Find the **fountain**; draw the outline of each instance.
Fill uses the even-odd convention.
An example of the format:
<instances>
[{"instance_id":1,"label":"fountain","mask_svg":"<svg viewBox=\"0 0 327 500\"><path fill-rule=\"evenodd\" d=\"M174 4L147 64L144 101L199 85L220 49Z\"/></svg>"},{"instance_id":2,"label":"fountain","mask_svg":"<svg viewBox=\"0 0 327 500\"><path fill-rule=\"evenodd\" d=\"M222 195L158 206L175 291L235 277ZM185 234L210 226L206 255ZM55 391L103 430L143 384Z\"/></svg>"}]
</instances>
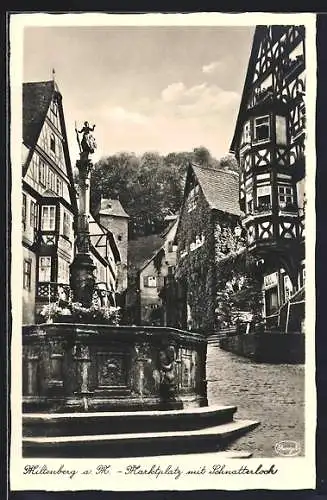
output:
<instances>
[{"instance_id":1,"label":"fountain","mask_svg":"<svg viewBox=\"0 0 327 500\"><path fill-rule=\"evenodd\" d=\"M259 424L252 421L234 421L233 416L236 410L235 406L208 407L205 370L207 342L205 336L168 327L123 326L72 322L59 322L25 326L23 332L23 452L25 457L97 457L136 456L224 450L228 444ZM80 146L80 158L77 163L79 171L79 211L77 221L77 251L71 267L71 287L74 299L87 309L91 304L95 284L94 267L90 254L89 217L89 191L92 162L89 157L97 146L90 132L94 130L86 121L82 130L83 136Z\"/></svg>"}]
</instances>

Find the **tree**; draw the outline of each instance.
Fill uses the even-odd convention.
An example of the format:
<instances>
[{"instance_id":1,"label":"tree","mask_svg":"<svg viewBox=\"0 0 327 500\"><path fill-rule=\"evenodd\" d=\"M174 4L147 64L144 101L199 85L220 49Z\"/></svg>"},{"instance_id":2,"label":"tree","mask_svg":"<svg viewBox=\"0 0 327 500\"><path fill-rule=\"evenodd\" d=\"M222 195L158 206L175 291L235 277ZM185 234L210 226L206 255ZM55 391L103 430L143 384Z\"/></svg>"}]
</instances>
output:
<instances>
[{"instance_id":1,"label":"tree","mask_svg":"<svg viewBox=\"0 0 327 500\"><path fill-rule=\"evenodd\" d=\"M229 153L221 158L220 159L219 161L221 168L225 168L229 170L235 171L235 172L239 173L239 166L235 156Z\"/></svg>"}]
</instances>

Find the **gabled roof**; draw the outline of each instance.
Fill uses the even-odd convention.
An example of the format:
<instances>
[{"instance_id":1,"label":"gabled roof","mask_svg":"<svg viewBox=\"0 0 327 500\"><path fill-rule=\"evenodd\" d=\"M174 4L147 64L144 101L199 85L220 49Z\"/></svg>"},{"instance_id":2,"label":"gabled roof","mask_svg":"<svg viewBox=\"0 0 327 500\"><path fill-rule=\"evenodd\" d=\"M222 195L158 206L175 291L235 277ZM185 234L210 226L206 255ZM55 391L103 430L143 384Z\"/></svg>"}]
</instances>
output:
<instances>
[{"instance_id":1,"label":"gabled roof","mask_svg":"<svg viewBox=\"0 0 327 500\"><path fill-rule=\"evenodd\" d=\"M101 205L99 211L99 215L109 215L119 217L129 218L129 216L121 205L120 200L116 199L102 199L101 201Z\"/></svg>"},{"instance_id":2,"label":"gabled roof","mask_svg":"<svg viewBox=\"0 0 327 500\"><path fill-rule=\"evenodd\" d=\"M23 143L30 148L34 147L38 139L42 127L55 90L55 85L54 81L47 81L43 82L39 82L23 83Z\"/></svg>"},{"instance_id":3,"label":"gabled roof","mask_svg":"<svg viewBox=\"0 0 327 500\"><path fill-rule=\"evenodd\" d=\"M162 247L163 241L161 234L152 234L154 235L142 236L134 240L130 240L128 243L128 260L135 268L140 269L144 266L145 263L149 261L157 252Z\"/></svg>"},{"instance_id":4,"label":"gabled roof","mask_svg":"<svg viewBox=\"0 0 327 500\"><path fill-rule=\"evenodd\" d=\"M23 145L29 149L29 153L24 152L23 177L25 176L35 148L49 108L53 96L56 95L58 103L60 121L63 138L63 149L69 181L69 189L72 207L75 213L77 212L77 203L70 157L68 147L68 142L62 104L62 97L55 81L51 80L52 81L34 82L23 83Z\"/></svg>"},{"instance_id":5,"label":"gabled roof","mask_svg":"<svg viewBox=\"0 0 327 500\"><path fill-rule=\"evenodd\" d=\"M237 173L223 168L204 167L199 165L190 164L190 167L193 171L197 179L202 190L203 194L211 209L215 209L224 212L235 215L241 215L241 211L239 205L239 177Z\"/></svg>"}]
</instances>

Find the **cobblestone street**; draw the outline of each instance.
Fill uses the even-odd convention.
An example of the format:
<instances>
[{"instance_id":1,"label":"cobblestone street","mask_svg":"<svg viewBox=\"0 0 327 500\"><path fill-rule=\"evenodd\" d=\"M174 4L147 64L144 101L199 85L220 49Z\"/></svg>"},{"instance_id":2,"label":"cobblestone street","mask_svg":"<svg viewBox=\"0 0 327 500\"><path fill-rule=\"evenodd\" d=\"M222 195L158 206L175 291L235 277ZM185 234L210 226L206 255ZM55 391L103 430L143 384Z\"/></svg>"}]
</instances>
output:
<instances>
[{"instance_id":1,"label":"cobblestone street","mask_svg":"<svg viewBox=\"0 0 327 500\"><path fill-rule=\"evenodd\" d=\"M237 405L236 419L252 419L261 421L260 426L250 433L241 438L230 447L234 450L253 451L253 457L271 457L276 456L274 445L282 440L290 440L297 441L301 448L300 456L304 453L304 365L283 364L279 365L255 363L247 359L222 350L218 346L218 342L211 338L208 345L207 364L208 398L209 405L220 404Z\"/></svg>"}]
</instances>

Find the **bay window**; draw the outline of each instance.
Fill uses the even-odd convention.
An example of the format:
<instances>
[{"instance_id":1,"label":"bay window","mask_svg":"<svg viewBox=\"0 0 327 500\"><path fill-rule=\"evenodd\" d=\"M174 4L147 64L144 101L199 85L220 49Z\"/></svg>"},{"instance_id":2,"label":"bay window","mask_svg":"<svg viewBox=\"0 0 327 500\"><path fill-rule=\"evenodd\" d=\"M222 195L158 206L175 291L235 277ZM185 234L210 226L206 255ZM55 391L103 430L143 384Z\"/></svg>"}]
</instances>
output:
<instances>
[{"instance_id":1,"label":"bay window","mask_svg":"<svg viewBox=\"0 0 327 500\"><path fill-rule=\"evenodd\" d=\"M70 238L71 220L69 213L66 211L64 211L63 214L63 235L67 237L68 238Z\"/></svg>"},{"instance_id":2,"label":"bay window","mask_svg":"<svg viewBox=\"0 0 327 500\"><path fill-rule=\"evenodd\" d=\"M262 185L257 187L257 206L259 210L267 210L271 209L271 186L269 185Z\"/></svg>"},{"instance_id":3,"label":"bay window","mask_svg":"<svg viewBox=\"0 0 327 500\"><path fill-rule=\"evenodd\" d=\"M261 142L266 141L270 139L270 120L269 115L265 115L267 116L259 117L255 118L254 123L254 138L255 142Z\"/></svg>"},{"instance_id":4,"label":"bay window","mask_svg":"<svg viewBox=\"0 0 327 500\"><path fill-rule=\"evenodd\" d=\"M43 257L39 257L39 274L38 278L39 282L50 282L51 280L51 257L49 256L41 256Z\"/></svg>"},{"instance_id":5,"label":"bay window","mask_svg":"<svg viewBox=\"0 0 327 500\"><path fill-rule=\"evenodd\" d=\"M55 230L55 225L56 207L54 206L42 206L41 211L41 229L44 230Z\"/></svg>"},{"instance_id":6,"label":"bay window","mask_svg":"<svg viewBox=\"0 0 327 500\"><path fill-rule=\"evenodd\" d=\"M278 201L280 208L282 208L293 207L294 201L293 190L292 186L283 185L279 185L278 188Z\"/></svg>"}]
</instances>

